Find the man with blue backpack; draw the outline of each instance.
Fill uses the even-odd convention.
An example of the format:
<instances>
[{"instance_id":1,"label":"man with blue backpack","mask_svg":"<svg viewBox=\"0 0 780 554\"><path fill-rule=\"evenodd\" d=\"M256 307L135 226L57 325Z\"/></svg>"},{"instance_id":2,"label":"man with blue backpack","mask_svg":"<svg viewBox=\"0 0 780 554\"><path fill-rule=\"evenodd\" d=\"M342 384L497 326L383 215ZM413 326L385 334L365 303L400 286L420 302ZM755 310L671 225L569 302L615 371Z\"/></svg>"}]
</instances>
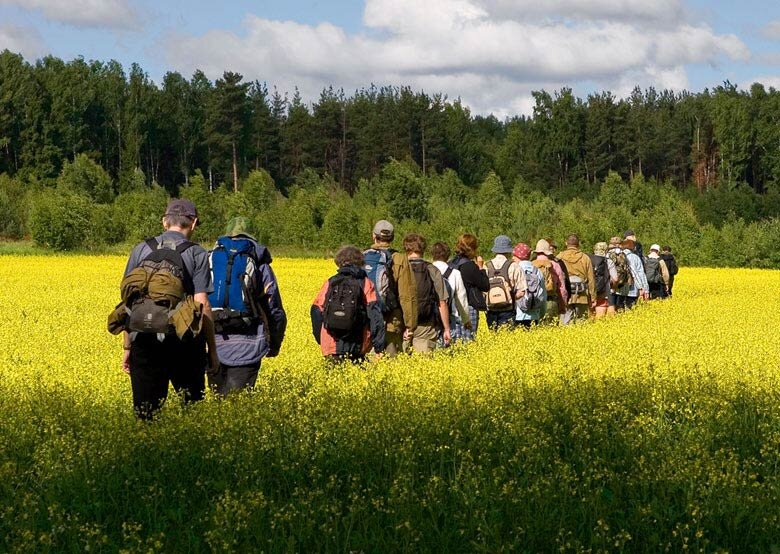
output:
<instances>
[{"instance_id":1,"label":"man with blue backpack","mask_svg":"<svg viewBox=\"0 0 780 554\"><path fill-rule=\"evenodd\" d=\"M262 358L278 356L284 338L287 322L276 278L271 267L272 257L266 247L259 244L252 234L249 219L237 216L228 223L225 235L219 238L209 256L214 289L209 298L213 311L219 368L209 374L209 385L220 395L252 388L256 381Z\"/></svg>"},{"instance_id":2,"label":"man with blue backpack","mask_svg":"<svg viewBox=\"0 0 780 554\"><path fill-rule=\"evenodd\" d=\"M418 311L417 286L407 254L393 250L394 226L386 220L380 220L374 226L372 235L373 245L363 252L365 272L374 285L385 323L385 355L392 358L403 351L404 338L409 339L414 333L417 327Z\"/></svg>"}]
</instances>

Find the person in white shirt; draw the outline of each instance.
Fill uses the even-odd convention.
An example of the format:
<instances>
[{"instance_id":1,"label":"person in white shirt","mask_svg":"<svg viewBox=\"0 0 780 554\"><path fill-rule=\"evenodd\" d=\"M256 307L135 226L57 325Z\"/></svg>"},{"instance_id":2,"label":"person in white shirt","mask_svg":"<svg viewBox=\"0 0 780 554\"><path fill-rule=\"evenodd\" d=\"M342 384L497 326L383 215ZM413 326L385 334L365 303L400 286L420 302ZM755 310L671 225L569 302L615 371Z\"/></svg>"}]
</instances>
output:
<instances>
[{"instance_id":1,"label":"person in white shirt","mask_svg":"<svg viewBox=\"0 0 780 554\"><path fill-rule=\"evenodd\" d=\"M450 256L450 249L444 242L437 242L432 246L431 251L434 266L441 272L450 290L450 325L452 341L463 339L467 332L473 328L470 314L466 288L460 271L449 266L447 262Z\"/></svg>"}]
</instances>

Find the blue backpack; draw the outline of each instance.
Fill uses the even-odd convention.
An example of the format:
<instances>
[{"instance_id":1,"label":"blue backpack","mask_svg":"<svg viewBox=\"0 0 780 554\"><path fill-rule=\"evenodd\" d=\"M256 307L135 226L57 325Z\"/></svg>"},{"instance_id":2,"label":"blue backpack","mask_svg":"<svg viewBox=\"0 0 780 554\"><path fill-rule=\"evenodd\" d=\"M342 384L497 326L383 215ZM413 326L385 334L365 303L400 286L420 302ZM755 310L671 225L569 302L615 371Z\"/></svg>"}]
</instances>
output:
<instances>
[{"instance_id":1,"label":"blue backpack","mask_svg":"<svg viewBox=\"0 0 780 554\"><path fill-rule=\"evenodd\" d=\"M393 261L392 258L394 251L390 249L376 249L372 248L364 251L364 269L368 277L374 284L377 294L378 305L383 313L387 313L400 306L397 295L397 287L394 280L392 270Z\"/></svg>"},{"instance_id":2,"label":"blue backpack","mask_svg":"<svg viewBox=\"0 0 780 554\"><path fill-rule=\"evenodd\" d=\"M255 251L256 247L255 242L248 238L223 236L218 239L209 257L213 281L214 290L209 296L217 332L238 332L251 326L262 314L256 303L256 290L259 277Z\"/></svg>"}]
</instances>

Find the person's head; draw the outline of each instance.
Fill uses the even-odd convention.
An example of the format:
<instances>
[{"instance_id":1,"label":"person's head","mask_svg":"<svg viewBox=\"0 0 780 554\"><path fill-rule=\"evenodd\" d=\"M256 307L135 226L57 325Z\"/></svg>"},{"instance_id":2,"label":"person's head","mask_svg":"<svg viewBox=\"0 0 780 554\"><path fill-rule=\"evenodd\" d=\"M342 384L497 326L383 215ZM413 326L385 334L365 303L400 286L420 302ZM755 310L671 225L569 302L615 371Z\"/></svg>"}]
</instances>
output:
<instances>
[{"instance_id":1,"label":"person's head","mask_svg":"<svg viewBox=\"0 0 780 554\"><path fill-rule=\"evenodd\" d=\"M364 263L363 253L356 246L348 245L340 248L337 252L334 258L335 263L338 268L342 268L348 266L362 267Z\"/></svg>"},{"instance_id":2,"label":"person's head","mask_svg":"<svg viewBox=\"0 0 780 554\"><path fill-rule=\"evenodd\" d=\"M566 243L567 247L570 247L579 248L580 244L580 242L579 238L577 234L570 234L566 239Z\"/></svg>"},{"instance_id":3,"label":"person's head","mask_svg":"<svg viewBox=\"0 0 780 554\"><path fill-rule=\"evenodd\" d=\"M615 236L610 239L609 244L609 249L621 248L621 245L622 241L619 236Z\"/></svg>"},{"instance_id":4,"label":"person's head","mask_svg":"<svg viewBox=\"0 0 780 554\"><path fill-rule=\"evenodd\" d=\"M606 255L608 246L606 242L599 242L594 245L594 253L595 255L605 257Z\"/></svg>"},{"instance_id":5,"label":"person's head","mask_svg":"<svg viewBox=\"0 0 780 554\"><path fill-rule=\"evenodd\" d=\"M524 243L518 243L513 250L513 258L517 261L522 261L529 260L531 252L530 246Z\"/></svg>"},{"instance_id":6,"label":"person's head","mask_svg":"<svg viewBox=\"0 0 780 554\"><path fill-rule=\"evenodd\" d=\"M661 249L659 245L657 244L652 244L650 248L650 252L653 253L660 254Z\"/></svg>"},{"instance_id":7,"label":"person's head","mask_svg":"<svg viewBox=\"0 0 780 554\"><path fill-rule=\"evenodd\" d=\"M662 248L663 253L666 253L671 254L671 247L667 245L664 245Z\"/></svg>"},{"instance_id":8,"label":"person's head","mask_svg":"<svg viewBox=\"0 0 780 554\"><path fill-rule=\"evenodd\" d=\"M535 251L537 255L542 255L549 256L553 255L553 251L549 241L544 239L541 239L537 242Z\"/></svg>"},{"instance_id":9,"label":"person's head","mask_svg":"<svg viewBox=\"0 0 780 554\"><path fill-rule=\"evenodd\" d=\"M373 242L377 243L390 244L394 239L394 226L389 221L383 220L379 220L374 226L372 233Z\"/></svg>"},{"instance_id":10,"label":"person's head","mask_svg":"<svg viewBox=\"0 0 780 554\"><path fill-rule=\"evenodd\" d=\"M512 254L513 249L513 245L511 240L508 236L504 235L498 235L494 240L493 246L491 250L494 254L498 254L508 256Z\"/></svg>"},{"instance_id":11,"label":"person's head","mask_svg":"<svg viewBox=\"0 0 780 554\"><path fill-rule=\"evenodd\" d=\"M635 247L635 241L631 239L625 239L621 244L621 248L631 251L633 251Z\"/></svg>"},{"instance_id":12,"label":"person's head","mask_svg":"<svg viewBox=\"0 0 780 554\"><path fill-rule=\"evenodd\" d=\"M469 234L461 234L457 240L455 248L456 253L469 259L473 259L477 256L478 248L478 242L476 236Z\"/></svg>"},{"instance_id":13,"label":"person's head","mask_svg":"<svg viewBox=\"0 0 780 554\"><path fill-rule=\"evenodd\" d=\"M450 256L450 249L445 243L441 242L436 242L431 248L431 255L434 261L440 261L447 262Z\"/></svg>"},{"instance_id":14,"label":"person's head","mask_svg":"<svg viewBox=\"0 0 780 554\"><path fill-rule=\"evenodd\" d=\"M422 257L426 250L427 244L425 238L418 234L415 233L411 233L406 235L403 241L403 247L407 255L414 255L412 256Z\"/></svg>"},{"instance_id":15,"label":"person's head","mask_svg":"<svg viewBox=\"0 0 780 554\"><path fill-rule=\"evenodd\" d=\"M555 254L558 250L557 244L553 238L549 237L545 239L549 245L552 254L548 254L554 256Z\"/></svg>"},{"instance_id":16,"label":"person's head","mask_svg":"<svg viewBox=\"0 0 780 554\"><path fill-rule=\"evenodd\" d=\"M196 207L191 201L184 199L174 199L169 202L162 220L164 230L177 231L183 234L188 238L192 235L197 225L200 223Z\"/></svg>"},{"instance_id":17,"label":"person's head","mask_svg":"<svg viewBox=\"0 0 780 554\"><path fill-rule=\"evenodd\" d=\"M226 226L225 235L230 237L245 236L254 239L254 229L251 220L245 217L239 216L231 219Z\"/></svg>"},{"instance_id":18,"label":"person's head","mask_svg":"<svg viewBox=\"0 0 780 554\"><path fill-rule=\"evenodd\" d=\"M632 230L626 230L624 233L624 239L629 239L635 242L636 242L636 236L634 231Z\"/></svg>"}]
</instances>

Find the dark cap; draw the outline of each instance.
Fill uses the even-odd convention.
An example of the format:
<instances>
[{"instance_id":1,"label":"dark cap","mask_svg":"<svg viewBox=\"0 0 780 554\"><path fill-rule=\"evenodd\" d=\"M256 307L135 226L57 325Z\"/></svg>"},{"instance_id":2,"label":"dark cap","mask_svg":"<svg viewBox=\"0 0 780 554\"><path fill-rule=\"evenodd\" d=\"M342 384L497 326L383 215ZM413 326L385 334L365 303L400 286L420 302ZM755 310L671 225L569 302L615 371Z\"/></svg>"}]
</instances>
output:
<instances>
[{"instance_id":1,"label":"dark cap","mask_svg":"<svg viewBox=\"0 0 780 554\"><path fill-rule=\"evenodd\" d=\"M168 204L166 209L165 216L182 216L194 219L200 219L194 203L186 199L173 199Z\"/></svg>"},{"instance_id":2,"label":"dark cap","mask_svg":"<svg viewBox=\"0 0 780 554\"><path fill-rule=\"evenodd\" d=\"M626 230L623 235L624 237L624 239L626 239L630 237L635 236L635 232L632 230Z\"/></svg>"}]
</instances>

